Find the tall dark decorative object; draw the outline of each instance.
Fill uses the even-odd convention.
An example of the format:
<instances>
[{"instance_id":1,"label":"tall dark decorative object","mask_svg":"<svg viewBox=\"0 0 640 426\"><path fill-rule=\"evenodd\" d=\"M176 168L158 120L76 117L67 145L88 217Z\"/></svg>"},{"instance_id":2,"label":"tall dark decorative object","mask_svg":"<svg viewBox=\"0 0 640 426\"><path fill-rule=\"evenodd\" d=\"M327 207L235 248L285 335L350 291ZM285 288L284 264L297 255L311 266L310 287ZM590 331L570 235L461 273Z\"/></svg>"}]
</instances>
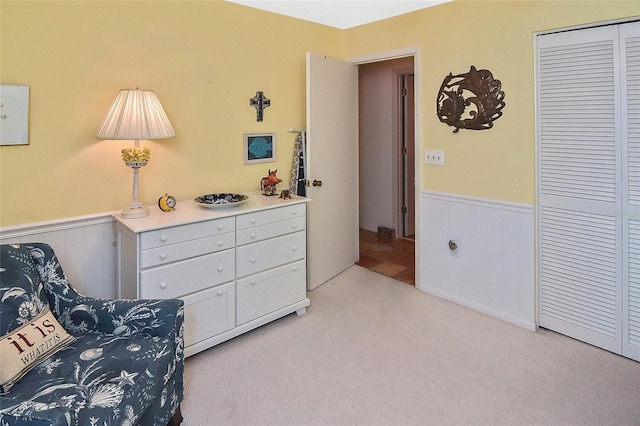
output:
<instances>
[{"instance_id":1,"label":"tall dark decorative object","mask_svg":"<svg viewBox=\"0 0 640 426\"><path fill-rule=\"evenodd\" d=\"M256 108L257 119L258 123L263 121L263 109L270 106L270 99L265 97L262 91L257 91L255 97L250 99L250 105Z\"/></svg>"},{"instance_id":2,"label":"tall dark decorative object","mask_svg":"<svg viewBox=\"0 0 640 426\"><path fill-rule=\"evenodd\" d=\"M437 99L437 114L441 122L456 128L452 131L456 133L461 129L481 130L493 128L493 122L502 116L502 110L505 105L504 99L505 94L501 89L501 80L494 79L492 73L488 70L478 70L472 65L468 73L455 75L451 73L445 77L439 91Z\"/></svg>"}]
</instances>

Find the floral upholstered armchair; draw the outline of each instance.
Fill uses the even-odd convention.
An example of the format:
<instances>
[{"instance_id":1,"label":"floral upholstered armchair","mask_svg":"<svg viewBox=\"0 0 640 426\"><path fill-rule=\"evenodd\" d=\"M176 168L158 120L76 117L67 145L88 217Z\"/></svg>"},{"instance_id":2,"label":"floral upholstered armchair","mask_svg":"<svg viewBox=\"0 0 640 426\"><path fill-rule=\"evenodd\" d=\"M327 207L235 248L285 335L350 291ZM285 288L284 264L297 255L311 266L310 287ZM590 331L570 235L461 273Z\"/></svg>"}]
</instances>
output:
<instances>
[{"instance_id":1,"label":"floral upholstered armchair","mask_svg":"<svg viewBox=\"0 0 640 426\"><path fill-rule=\"evenodd\" d=\"M11 425L178 425L182 420L180 406L183 396L184 349L183 338L183 302L179 300L103 300L81 296L68 282L51 247L41 243L0 245L0 426Z\"/></svg>"}]
</instances>

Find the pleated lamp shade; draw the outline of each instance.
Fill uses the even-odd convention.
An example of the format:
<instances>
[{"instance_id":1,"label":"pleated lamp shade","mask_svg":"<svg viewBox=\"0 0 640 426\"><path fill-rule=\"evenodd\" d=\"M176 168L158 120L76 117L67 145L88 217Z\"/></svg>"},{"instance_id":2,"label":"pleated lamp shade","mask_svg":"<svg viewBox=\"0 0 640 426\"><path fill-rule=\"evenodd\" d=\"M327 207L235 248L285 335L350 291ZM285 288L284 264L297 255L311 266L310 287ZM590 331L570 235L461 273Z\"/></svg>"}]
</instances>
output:
<instances>
[{"instance_id":1,"label":"pleated lamp shade","mask_svg":"<svg viewBox=\"0 0 640 426\"><path fill-rule=\"evenodd\" d=\"M122 89L119 93L110 108L97 133L97 139L124 140L142 140L165 139L175 137L175 133L161 104L154 92L150 90L132 89Z\"/></svg>"}]
</instances>

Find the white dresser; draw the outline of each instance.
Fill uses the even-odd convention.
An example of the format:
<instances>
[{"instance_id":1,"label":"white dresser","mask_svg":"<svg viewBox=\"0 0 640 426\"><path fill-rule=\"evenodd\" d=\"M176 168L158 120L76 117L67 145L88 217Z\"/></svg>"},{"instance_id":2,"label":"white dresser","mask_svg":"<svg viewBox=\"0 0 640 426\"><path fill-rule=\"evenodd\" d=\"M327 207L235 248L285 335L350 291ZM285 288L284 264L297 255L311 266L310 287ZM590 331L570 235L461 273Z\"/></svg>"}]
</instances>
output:
<instances>
[{"instance_id":1,"label":"white dresser","mask_svg":"<svg viewBox=\"0 0 640 426\"><path fill-rule=\"evenodd\" d=\"M267 197L257 193L249 193L249 200L238 207L214 209L203 208L193 201L178 202L175 212L162 212L156 207L150 208L151 215L137 219L124 219L116 215L118 257L118 290L120 298L179 298L185 301L185 355L189 356L293 312L303 314L310 302L306 295L306 206L307 198L294 196L286 200L276 197Z\"/></svg>"}]
</instances>

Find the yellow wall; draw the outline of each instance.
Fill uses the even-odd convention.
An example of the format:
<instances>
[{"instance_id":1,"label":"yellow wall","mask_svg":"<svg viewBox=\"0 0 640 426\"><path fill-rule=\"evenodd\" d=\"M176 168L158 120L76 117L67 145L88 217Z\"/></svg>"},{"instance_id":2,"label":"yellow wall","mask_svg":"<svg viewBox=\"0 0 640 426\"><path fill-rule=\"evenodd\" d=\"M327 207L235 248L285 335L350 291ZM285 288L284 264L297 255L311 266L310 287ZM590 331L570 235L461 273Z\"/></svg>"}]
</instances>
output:
<instances>
[{"instance_id":1,"label":"yellow wall","mask_svg":"<svg viewBox=\"0 0 640 426\"><path fill-rule=\"evenodd\" d=\"M640 16L640 1L463 1L456 1L414 13L347 30L348 52L355 56L413 46L420 46L421 92L421 143L423 149L436 149L445 151L445 167L425 166L422 178L422 189L520 203L533 204L535 196L535 122L534 99L534 33L541 31L632 16ZM436 114L436 97L444 77L450 73L456 74L468 72L471 65L490 70L495 78L501 81L506 103L503 116L496 121L490 130L461 130L456 134L452 133L453 128L441 123Z\"/></svg>"},{"instance_id":2,"label":"yellow wall","mask_svg":"<svg viewBox=\"0 0 640 426\"><path fill-rule=\"evenodd\" d=\"M120 2L112 1L26 2L0 1L0 83L30 85L30 146L0 147L0 225L4 226L123 209L130 201L132 172L121 163L118 151L132 142L96 140L95 133L118 89L140 87L156 91L178 135L175 139L142 142L152 148L152 162L141 171L141 200L151 205L166 191L183 200L206 192L255 190L268 168L278 168L282 179L289 179L294 137L286 129L305 126L305 51L312 51L343 58L412 46L421 47L421 147L445 150L446 167L424 167L421 189L532 204L535 196L535 155L533 61L533 33L537 31L640 15L640 1L558 1L552 2L460 1L344 31L219 1ZM504 115L491 130L452 132L452 128L439 122L435 113L436 94L445 74L467 72L470 65L491 70L506 92ZM278 162L245 166L242 159L243 132L278 132ZM247 104L259 89L272 101L261 124L255 121L255 110Z\"/></svg>"},{"instance_id":3,"label":"yellow wall","mask_svg":"<svg viewBox=\"0 0 640 426\"><path fill-rule=\"evenodd\" d=\"M95 138L96 131L119 89L139 87L156 91L178 136L173 139L141 142L152 149L151 163L141 170L141 202L153 205L165 191L182 200L210 192L259 190L259 181L269 169L278 168L280 177L289 182L295 137L287 128L305 126L305 52L316 51L342 57L344 31L220 1L171 1L167 2L73 1L16 2L1 1L1 84L28 84L30 88L30 146L0 146L0 225L5 226L124 209L131 201L132 171L120 161L120 149L133 143L129 141L102 141ZM244 132L277 132L277 162L244 166L242 148ZM265 111L263 123L256 122L256 111L248 102L260 89L272 102Z\"/></svg>"}]
</instances>

